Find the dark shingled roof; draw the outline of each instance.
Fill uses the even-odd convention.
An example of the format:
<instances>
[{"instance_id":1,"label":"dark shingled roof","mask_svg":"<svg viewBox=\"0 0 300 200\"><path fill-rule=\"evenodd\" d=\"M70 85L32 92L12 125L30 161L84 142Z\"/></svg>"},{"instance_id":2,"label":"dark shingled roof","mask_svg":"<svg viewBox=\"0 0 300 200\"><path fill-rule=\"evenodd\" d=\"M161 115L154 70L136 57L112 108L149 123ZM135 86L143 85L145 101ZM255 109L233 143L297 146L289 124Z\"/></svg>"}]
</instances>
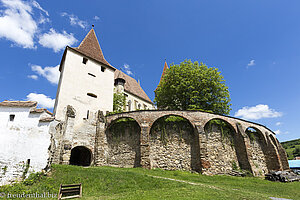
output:
<instances>
[{"instance_id":1,"label":"dark shingled roof","mask_svg":"<svg viewBox=\"0 0 300 200\"><path fill-rule=\"evenodd\" d=\"M103 54L99 43L95 33L94 29L91 29L89 32L78 47L76 48L71 48L95 60L112 68L115 69L115 68L108 63L105 59Z\"/></svg>"},{"instance_id":2,"label":"dark shingled roof","mask_svg":"<svg viewBox=\"0 0 300 200\"><path fill-rule=\"evenodd\" d=\"M0 106L15 107L35 107L37 106L37 102L35 101L10 101L6 100L2 102L0 102Z\"/></svg>"},{"instance_id":3,"label":"dark shingled roof","mask_svg":"<svg viewBox=\"0 0 300 200\"><path fill-rule=\"evenodd\" d=\"M114 78L117 79L117 78L121 78L125 80L125 83L124 90L132 94L137 96L146 101L152 104L153 104L149 97L147 95L141 87L134 78L131 77L119 70L116 70L114 74Z\"/></svg>"}]
</instances>

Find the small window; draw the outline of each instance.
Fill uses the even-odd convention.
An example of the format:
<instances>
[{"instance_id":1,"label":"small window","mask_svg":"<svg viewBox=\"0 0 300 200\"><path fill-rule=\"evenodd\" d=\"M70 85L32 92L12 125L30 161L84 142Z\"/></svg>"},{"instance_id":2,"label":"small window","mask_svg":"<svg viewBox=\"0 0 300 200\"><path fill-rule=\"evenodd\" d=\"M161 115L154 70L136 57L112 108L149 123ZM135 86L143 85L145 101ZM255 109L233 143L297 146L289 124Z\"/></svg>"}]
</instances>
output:
<instances>
[{"instance_id":1,"label":"small window","mask_svg":"<svg viewBox=\"0 0 300 200\"><path fill-rule=\"evenodd\" d=\"M101 67L101 71L104 72L106 68L102 66Z\"/></svg>"},{"instance_id":2,"label":"small window","mask_svg":"<svg viewBox=\"0 0 300 200\"><path fill-rule=\"evenodd\" d=\"M131 100L129 100L128 103L128 111L131 111Z\"/></svg>"},{"instance_id":3,"label":"small window","mask_svg":"<svg viewBox=\"0 0 300 200\"><path fill-rule=\"evenodd\" d=\"M88 96L95 98L97 98L97 95L96 95L92 93L87 93Z\"/></svg>"},{"instance_id":4,"label":"small window","mask_svg":"<svg viewBox=\"0 0 300 200\"><path fill-rule=\"evenodd\" d=\"M94 74L88 73L88 75L95 77L96 77Z\"/></svg>"},{"instance_id":5,"label":"small window","mask_svg":"<svg viewBox=\"0 0 300 200\"><path fill-rule=\"evenodd\" d=\"M87 110L87 115L86 119L90 118L89 117L89 110Z\"/></svg>"},{"instance_id":6,"label":"small window","mask_svg":"<svg viewBox=\"0 0 300 200\"><path fill-rule=\"evenodd\" d=\"M82 63L85 64L87 63L88 59L87 58L83 58L83 59Z\"/></svg>"},{"instance_id":7,"label":"small window","mask_svg":"<svg viewBox=\"0 0 300 200\"><path fill-rule=\"evenodd\" d=\"M9 119L10 121L14 121L15 116L16 115L12 114L10 116L9 114Z\"/></svg>"}]
</instances>

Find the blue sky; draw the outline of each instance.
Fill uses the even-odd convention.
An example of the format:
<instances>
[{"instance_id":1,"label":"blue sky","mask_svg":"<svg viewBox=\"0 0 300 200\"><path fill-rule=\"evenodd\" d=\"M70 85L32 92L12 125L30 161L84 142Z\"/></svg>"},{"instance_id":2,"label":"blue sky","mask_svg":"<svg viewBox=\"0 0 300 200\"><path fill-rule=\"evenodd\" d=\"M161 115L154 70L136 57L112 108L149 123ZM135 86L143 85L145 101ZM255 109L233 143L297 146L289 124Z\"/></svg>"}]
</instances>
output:
<instances>
[{"instance_id":1,"label":"blue sky","mask_svg":"<svg viewBox=\"0 0 300 200\"><path fill-rule=\"evenodd\" d=\"M114 67L122 69L140 81L143 88L152 100L154 99L154 90L159 82L165 58L169 65L173 63L177 64L186 59L202 62L211 67L217 67L225 78L226 83L230 90L232 107L231 115L257 122L267 126L277 133L277 137L281 141L299 138L300 134L298 128L300 108L299 78L300 70L300 1L253 0L245 1L232 1L228 0L210 1L191 0L187 1L168 0L96 1L87 0L83 1L70 0L58 1L40 1L0 0L0 40L1 54L0 81L1 87L0 100L38 100L41 106L51 110L56 93L58 76L57 66L60 62L65 45L78 46L93 24L105 57Z\"/></svg>"}]
</instances>

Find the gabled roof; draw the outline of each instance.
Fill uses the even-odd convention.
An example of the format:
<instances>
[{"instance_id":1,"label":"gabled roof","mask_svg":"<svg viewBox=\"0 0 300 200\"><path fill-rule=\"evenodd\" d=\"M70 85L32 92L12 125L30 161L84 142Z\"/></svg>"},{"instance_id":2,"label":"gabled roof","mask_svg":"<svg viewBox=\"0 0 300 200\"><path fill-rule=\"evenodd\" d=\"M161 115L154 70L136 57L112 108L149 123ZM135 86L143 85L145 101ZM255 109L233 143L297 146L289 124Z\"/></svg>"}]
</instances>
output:
<instances>
[{"instance_id":1,"label":"gabled roof","mask_svg":"<svg viewBox=\"0 0 300 200\"><path fill-rule=\"evenodd\" d=\"M108 63L104 57L103 53L101 49L100 45L95 33L94 29L92 28L85 37L79 46L75 48L69 47L97 61L114 69L116 69Z\"/></svg>"},{"instance_id":2,"label":"gabled roof","mask_svg":"<svg viewBox=\"0 0 300 200\"><path fill-rule=\"evenodd\" d=\"M135 79L131 77L119 70L116 70L114 74L114 78L117 79L117 78L121 78L125 80L125 84L124 89L125 91L130 93L152 104L154 104L153 103L141 87Z\"/></svg>"},{"instance_id":3,"label":"gabled roof","mask_svg":"<svg viewBox=\"0 0 300 200\"><path fill-rule=\"evenodd\" d=\"M0 106L13 107L35 107L37 106L37 102L35 101L10 101L6 100L2 102L0 102Z\"/></svg>"},{"instance_id":4,"label":"gabled roof","mask_svg":"<svg viewBox=\"0 0 300 200\"><path fill-rule=\"evenodd\" d=\"M162 74L160 80L159 84L158 84L156 89L154 90L156 91L158 87L158 86L161 82L167 70L168 68L169 70L169 68L166 61L165 62Z\"/></svg>"}]
</instances>

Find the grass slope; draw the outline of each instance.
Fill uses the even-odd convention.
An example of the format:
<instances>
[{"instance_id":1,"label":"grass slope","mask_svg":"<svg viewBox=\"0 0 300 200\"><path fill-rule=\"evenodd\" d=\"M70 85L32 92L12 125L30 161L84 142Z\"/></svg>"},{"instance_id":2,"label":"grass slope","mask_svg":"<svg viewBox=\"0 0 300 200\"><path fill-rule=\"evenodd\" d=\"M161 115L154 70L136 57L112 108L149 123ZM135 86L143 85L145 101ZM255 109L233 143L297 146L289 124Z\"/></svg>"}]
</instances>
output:
<instances>
[{"instance_id":1,"label":"grass slope","mask_svg":"<svg viewBox=\"0 0 300 200\"><path fill-rule=\"evenodd\" d=\"M53 165L51 175L47 176L42 176L32 175L27 181L10 186L4 186L0 187L0 193L20 194L25 193L31 194L36 192L41 194L44 192L57 193L61 182L62 184L83 183L83 199L164 199L211 199L215 200L222 199L254 199L269 199L269 197L277 197L295 199L300 199L300 182L288 183L271 182L257 178L247 178L224 176L208 176L180 171L166 171L158 169L152 170L148 170L140 168L134 168L90 167L86 168L77 166L59 165ZM170 180L165 178L176 179ZM178 180L186 182L175 181Z\"/></svg>"},{"instance_id":2,"label":"grass slope","mask_svg":"<svg viewBox=\"0 0 300 200\"><path fill-rule=\"evenodd\" d=\"M288 155L288 159L290 160L294 159L295 156L300 156L300 152L296 153L295 154L295 149L298 148L300 149L300 139L296 139L296 140L287 141L285 142L281 142L282 145L285 149Z\"/></svg>"}]
</instances>

